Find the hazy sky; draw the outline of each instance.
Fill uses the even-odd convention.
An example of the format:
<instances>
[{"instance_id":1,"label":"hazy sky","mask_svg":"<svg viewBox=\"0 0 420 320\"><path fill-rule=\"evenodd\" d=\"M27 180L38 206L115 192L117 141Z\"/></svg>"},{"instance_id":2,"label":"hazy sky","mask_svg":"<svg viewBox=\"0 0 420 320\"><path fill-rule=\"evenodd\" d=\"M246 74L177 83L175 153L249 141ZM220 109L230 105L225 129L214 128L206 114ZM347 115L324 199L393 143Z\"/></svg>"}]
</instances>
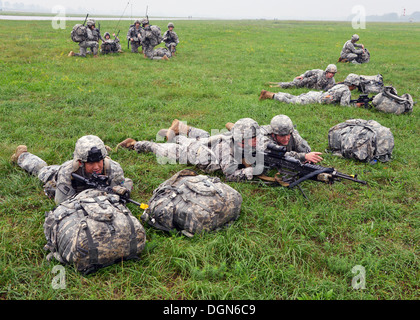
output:
<instances>
[{"instance_id":1,"label":"hazy sky","mask_svg":"<svg viewBox=\"0 0 420 320\"><path fill-rule=\"evenodd\" d=\"M271 19L275 18L282 19L320 19L331 20L348 18L352 13L352 8L357 5L363 5L367 15L381 15L394 12L402 16L405 7L407 15L420 10L420 0L347 0L343 1L337 0L316 1L312 0L291 0L287 1L281 0L194 0L157 0L153 1L147 0L38 0L0 0L4 7L8 4L22 3L26 6L35 5L46 8L49 13L53 7L59 5L65 7L67 12L74 12L79 9L88 13L94 14L104 13L120 15L125 11L125 16L143 16L148 5L148 16L186 17L190 16L207 18L258 19L262 18Z\"/></svg>"}]
</instances>

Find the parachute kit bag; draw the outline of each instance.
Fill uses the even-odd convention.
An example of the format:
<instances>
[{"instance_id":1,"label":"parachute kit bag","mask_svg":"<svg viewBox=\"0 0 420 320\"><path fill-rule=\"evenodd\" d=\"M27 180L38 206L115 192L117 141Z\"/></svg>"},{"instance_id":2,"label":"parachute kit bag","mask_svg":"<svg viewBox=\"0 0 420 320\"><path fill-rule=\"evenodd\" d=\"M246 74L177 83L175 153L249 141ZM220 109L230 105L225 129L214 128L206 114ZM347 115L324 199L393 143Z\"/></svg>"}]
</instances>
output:
<instances>
[{"instance_id":1,"label":"parachute kit bag","mask_svg":"<svg viewBox=\"0 0 420 320\"><path fill-rule=\"evenodd\" d=\"M87 38L87 28L85 25L81 24L76 24L73 28L71 32L71 38L74 42L78 42L78 43L86 40Z\"/></svg>"},{"instance_id":2,"label":"parachute kit bag","mask_svg":"<svg viewBox=\"0 0 420 320\"><path fill-rule=\"evenodd\" d=\"M72 264L80 272L87 274L94 272L101 268L118 262L122 260L137 259L144 248L146 240L145 231L139 220L121 203L118 195L92 189L87 189L60 204L54 210L47 212L44 224L44 231L47 241L44 249L50 252L47 257L48 261L53 257L63 264Z\"/></svg>"},{"instance_id":3,"label":"parachute kit bag","mask_svg":"<svg viewBox=\"0 0 420 320\"><path fill-rule=\"evenodd\" d=\"M399 114L412 112L414 103L412 96L409 94L403 94L402 96L398 96L397 91L394 87L390 86L385 86L382 92L375 96L375 97L372 101L372 105L378 110L387 113L393 113L399 115Z\"/></svg>"},{"instance_id":4,"label":"parachute kit bag","mask_svg":"<svg viewBox=\"0 0 420 320\"><path fill-rule=\"evenodd\" d=\"M384 127L374 120L351 119L336 125L329 130L328 137L328 147L334 155L337 155L346 158L369 162L370 164L376 163L376 161L386 162L391 160L391 157L394 146L394 138L389 128Z\"/></svg>"},{"instance_id":5,"label":"parachute kit bag","mask_svg":"<svg viewBox=\"0 0 420 320\"><path fill-rule=\"evenodd\" d=\"M209 231L216 230L234 221L239 217L242 200L241 194L226 184L222 183L219 178L200 175L189 169L184 169L167 180L154 190L152 198L149 200L148 207L142 217L142 219L148 221L149 225L164 231L178 230L187 237L191 237L195 234L204 231Z\"/></svg>"}]
</instances>

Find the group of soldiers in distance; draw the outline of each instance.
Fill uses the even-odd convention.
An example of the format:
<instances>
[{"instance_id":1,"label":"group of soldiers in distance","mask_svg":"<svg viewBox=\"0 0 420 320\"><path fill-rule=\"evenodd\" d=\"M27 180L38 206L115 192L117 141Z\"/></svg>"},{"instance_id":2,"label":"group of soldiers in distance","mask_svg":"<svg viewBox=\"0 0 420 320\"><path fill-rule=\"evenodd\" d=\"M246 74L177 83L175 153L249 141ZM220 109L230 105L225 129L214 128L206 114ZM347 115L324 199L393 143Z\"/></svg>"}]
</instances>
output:
<instances>
[{"instance_id":1,"label":"group of soldiers in distance","mask_svg":"<svg viewBox=\"0 0 420 320\"><path fill-rule=\"evenodd\" d=\"M174 30L174 24L171 22L167 24L168 29L162 36L160 28L154 25L150 25L148 18L143 18L142 20L136 19L127 32L128 47L131 45L131 53L143 53L145 58L156 60L168 60L173 56L175 56L176 48L179 42L178 36ZM86 40L79 43L79 53L72 51L67 56L77 56L86 57L87 54L93 54L93 57L97 57L99 53L103 54L114 53L123 53L121 44L117 34L113 33L114 40L109 32L105 32L103 38L98 27L97 29L95 19L89 18L86 23L87 25ZM154 48L164 41L165 47ZM103 41L99 48L99 40ZM90 47L90 52L87 51Z\"/></svg>"}]
</instances>

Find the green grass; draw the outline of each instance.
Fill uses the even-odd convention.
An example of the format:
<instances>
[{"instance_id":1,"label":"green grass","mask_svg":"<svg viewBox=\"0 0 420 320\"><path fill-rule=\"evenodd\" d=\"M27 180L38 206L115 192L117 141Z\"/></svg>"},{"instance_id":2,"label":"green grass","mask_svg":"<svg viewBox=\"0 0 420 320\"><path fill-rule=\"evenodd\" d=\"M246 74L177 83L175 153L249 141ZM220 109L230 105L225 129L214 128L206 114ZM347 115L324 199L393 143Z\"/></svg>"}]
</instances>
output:
<instances>
[{"instance_id":1,"label":"green grass","mask_svg":"<svg viewBox=\"0 0 420 320\"><path fill-rule=\"evenodd\" d=\"M337 61L343 43L355 32L349 23L328 22L256 21L177 21L175 26L181 42L176 57L169 61L151 61L127 52L126 41L121 42L126 53L96 59L67 57L68 52L79 48L69 37L73 22L69 22L65 30L54 30L48 21L0 21L0 32L3 36L0 64L0 180L0 299L374 299L419 299L419 112L416 104L412 114L397 116L369 110L327 105L292 106L273 101L258 101L258 95L268 81L287 81L309 69L322 68ZM174 117L207 130L224 128L224 123L248 116L265 125L277 114L288 114L314 151L324 151L328 145L328 129L350 118L375 119L394 133L395 145L392 162L373 166L324 154L322 165L335 167L346 174L356 173L370 184L365 186L344 182L330 186L314 182L306 182L301 185L311 201L305 200L298 190L271 188L257 183L228 183L243 195L240 219L229 228L216 232L197 235L192 239L158 231L146 225L147 244L139 262L128 261L105 268L92 275L84 276L66 266L66 290L52 289L53 268L59 262L45 260L43 225L45 211L53 210L55 203L44 196L40 182L9 161L17 145L23 144L50 164L60 164L71 158L76 140L84 134L97 134L111 148L127 137L146 140L155 139L158 130L169 126ZM419 101L419 81L418 44L420 40L420 24L397 24L369 23L366 30L358 30L361 40L371 52L371 62L364 65L339 64L335 81L341 81L350 73L369 75L382 74L386 84L393 84L399 94L410 93ZM134 180L133 199L146 203L158 185L186 165L158 165L153 155L121 150L110 155L122 165L126 176ZM351 285L354 275L351 270L358 264L366 269L366 289L354 290ZM101 31L114 31L117 21L102 21ZM130 22L122 21L120 27L122 40ZM129 207L138 218L141 212L129 203ZM164 31L168 21L156 21ZM290 89L290 93L301 94L305 89Z\"/></svg>"}]
</instances>

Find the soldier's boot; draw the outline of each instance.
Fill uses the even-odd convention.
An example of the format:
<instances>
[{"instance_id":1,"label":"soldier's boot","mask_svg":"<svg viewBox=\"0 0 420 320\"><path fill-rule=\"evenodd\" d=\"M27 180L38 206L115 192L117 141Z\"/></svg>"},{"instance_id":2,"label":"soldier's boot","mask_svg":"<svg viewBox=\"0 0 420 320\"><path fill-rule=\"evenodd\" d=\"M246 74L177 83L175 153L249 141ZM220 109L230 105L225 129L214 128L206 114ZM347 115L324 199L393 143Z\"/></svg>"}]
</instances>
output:
<instances>
[{"instance_id":1,"label":"soldier's boot","mask_svg":"<svg viewBox=\"0 0 420 320\"><path fill-rule=\"evenodd\" d=\"M116 150L117 152L119 147L126 148L132 150L134 150L134 145L135 145L137 141L131 138L128 138L124 140L117 145Z\"/></svg>"},{"instance_id":2,"label":"soldier's boot","mask_svg":"<svg viewBox=\"0 0 420 320\"><path fill-rule=\"evenodd\" d=\"M165 55L161 58L164 60L169 60L169 58Z\"/></svg>"},{"instance_id":3,"label":"soldier's boot","mask_svg":"<svg viewBox=\"0 0 420 320\"><path fill-rule=\"evenodd\" d=\"M168 141L172 141L172 139L176 136L180 134L188 135L188 131L190 130L190 126L188 126L184 123L178 120L179 119L174 119L172 123L170 128L169 128L166 136L167 140Z\"/></svg>"},{"instance_id":4,"label":"soldier's boot","mask_svg":"<svg viewBox=\"0 0 420 320\"><path fill-rule=\"evenodd\" d=\"M235 123L230 122L229 122L225 124L225 126L230 132L232 128L233 128L234 124Z\"/></svg>"},{"instance_id":5,"label":"soldier's boot","mask_svg":"<svg viewBox=\"0 0 420 320\"><path fill-rule=\"evenodd\" d=\"M274 95L276 94L265 90L262 90L260 96L259 95L259 100L272 99L273 99Z\"/></svg>"},{"instance_id":6,"label":"soldier's boot","mask_svg":"<svg viewBox=\"0 0 420 320\"><path fill-rule=\"evenodd\" d=\"M76 54L72 51L70 51L68 55L70 57L75 55Z\"/></svg>"},{"instance_id":7,"label":"soldier's boot","mask_svg":"<svg viewBox=\"0 0 420 320\"><path fill-rule=\"evenodd\" d=\"M160 130L159 130L157 134L162 137L165 138L166 138L169 129L162 129Z\"/></svg>"},{"instance_id":8,"label":"soldier's boot","mask_svg":"<svg viewBox=\"0 0 420 320\"><path fill-rule=\"evenodd\" d=\"M27 147L28 146L23 145L19 145L16 150L14 154L11 156L11 160L13 163L17 163L19 157L22 153L27 152L28 152Z\"/></svg>"}]
</instances>

